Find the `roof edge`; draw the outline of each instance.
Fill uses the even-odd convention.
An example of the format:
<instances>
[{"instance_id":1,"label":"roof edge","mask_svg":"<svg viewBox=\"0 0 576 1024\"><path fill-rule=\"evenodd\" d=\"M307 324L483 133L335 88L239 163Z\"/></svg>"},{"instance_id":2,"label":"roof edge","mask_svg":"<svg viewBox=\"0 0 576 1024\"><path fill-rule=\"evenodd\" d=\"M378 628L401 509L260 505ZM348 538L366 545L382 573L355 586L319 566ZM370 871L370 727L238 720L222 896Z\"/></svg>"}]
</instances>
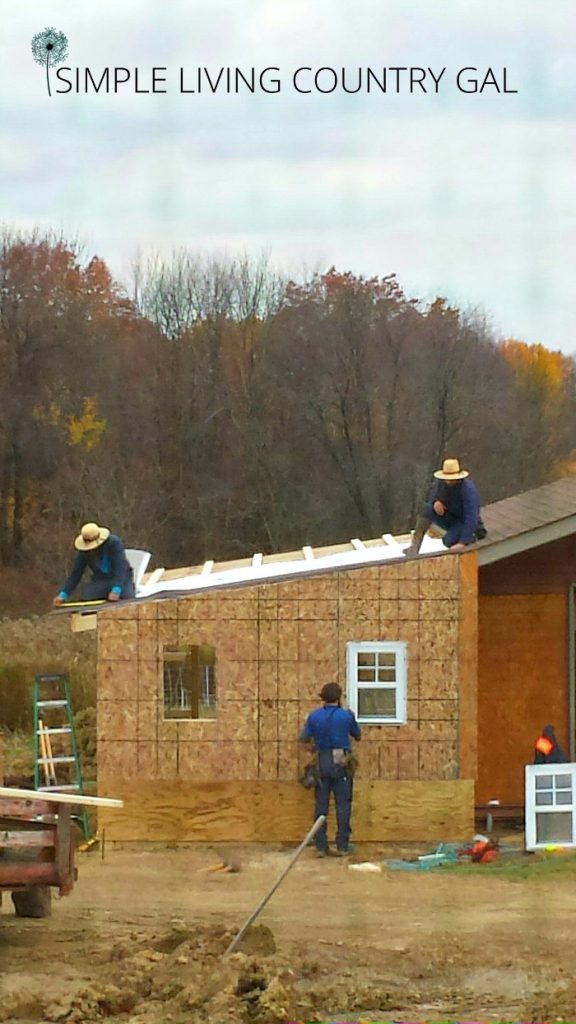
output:
<instances>
[{"instance_id":1,"label":"roof edge","mask_svg":"<svg viewBox=\"0 0 576 1024\"><path fill-rule=\"evenodd\" d=\"M576 513L558 520L499 541L479 546L478 550L479 566L482 567L568 536L576 532Z\"/></svg>"}]
</instances>

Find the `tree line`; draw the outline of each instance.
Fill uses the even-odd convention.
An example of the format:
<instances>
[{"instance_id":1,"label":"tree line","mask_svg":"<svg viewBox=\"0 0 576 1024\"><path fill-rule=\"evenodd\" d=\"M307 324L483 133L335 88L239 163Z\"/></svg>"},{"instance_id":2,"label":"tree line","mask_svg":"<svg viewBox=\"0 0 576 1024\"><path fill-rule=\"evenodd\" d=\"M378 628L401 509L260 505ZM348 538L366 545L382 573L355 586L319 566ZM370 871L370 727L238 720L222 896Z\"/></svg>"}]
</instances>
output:
<instances>
[{"instance_id":1,"label":"tree line","mask_svg":"<svg viewBox=\"0 0 576 1024\"><path fill-rule=\"evenodd\" d=\"M576 443L575 363L570 356L516 340L498 341L483 316L453 307L443 296L427 304L406 295L395 275L367 278L331 269L295 283L274 271L265 259L217 259L186 252L139 262L127 286L114 281L103 259L85 259L79 245L55 234L5 232L0 240L0 566L31 570L56 583L69 559L72 538L81 522L94 519L118 532L129 546L151 549L156 565L172 566L342 541L410 529L433 472L447 454L458 456L477 480L484 503L533 487L570 471Z\"/></svg>"}]
</instances>

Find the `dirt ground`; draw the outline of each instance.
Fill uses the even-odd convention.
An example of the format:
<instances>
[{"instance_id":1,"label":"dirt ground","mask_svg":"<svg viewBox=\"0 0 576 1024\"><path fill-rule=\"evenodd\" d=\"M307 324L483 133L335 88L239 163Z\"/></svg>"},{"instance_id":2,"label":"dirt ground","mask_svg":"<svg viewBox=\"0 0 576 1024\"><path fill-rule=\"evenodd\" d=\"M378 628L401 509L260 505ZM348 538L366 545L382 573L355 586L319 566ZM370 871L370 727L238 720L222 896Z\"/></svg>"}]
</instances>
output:
<instances>
[{"instance_id":1,"label":"dirt ground","mask_svg":"<svg viewBox=\"0 0 576 1024\"><path fill-rule=\"evenodd\" d=\"M247 1024L271 1024L282 1021L421 1021L440 1020L576 1021L576 889L573 876L501 877L489 865L446 871L357 873L340 859L316 860L311 850L304 853L238 951L226 959L221 956L232 937L287 864L292 851L245 847L225 852L241 866L237 874L206 871L222 858L223 849L197 847L153 850L95 849L79 856L79 880L71 896L54 902L52 918L40 921L15 918L9 896L4 895L0 919L0 1022L90 1022L110 1018L134 1024ZM382 859L371 849L371 860Z\"/></svg>"}]
</instances>

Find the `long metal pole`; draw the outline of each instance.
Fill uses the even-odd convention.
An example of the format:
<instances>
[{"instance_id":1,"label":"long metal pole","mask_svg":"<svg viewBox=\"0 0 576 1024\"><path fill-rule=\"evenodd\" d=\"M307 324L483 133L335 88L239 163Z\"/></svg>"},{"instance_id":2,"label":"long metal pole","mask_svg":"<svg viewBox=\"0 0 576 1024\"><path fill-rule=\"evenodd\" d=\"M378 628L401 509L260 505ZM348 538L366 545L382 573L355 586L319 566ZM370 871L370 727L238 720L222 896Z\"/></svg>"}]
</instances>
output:
<instances>
[{"instance_id":1,"label":"long metal pole","mask_svg":"<svg viewBox=\"0 0 576 1024\"><path fill-rule=\"evenodd\" d=\"M574 761L576 757L576 640L576 584L571 584L568 590L568 706L570 737L570 760Z\"/></svg>"},{"instance_id":2,"label":"long metal pole","mask_svg":"<svg viewBox=\"0 0 576 1024\"><path fill-rule=\"evenodd\" d=\"M226 950L224 956L228 955L234 950L249 927L258 916L262 910L293 866L300 855L309 842L327 819L324 815L320 815L315 821L312 827L294 854L284 871L267 894L260 902L239 931Z\"/></svg>"}]
</instances>

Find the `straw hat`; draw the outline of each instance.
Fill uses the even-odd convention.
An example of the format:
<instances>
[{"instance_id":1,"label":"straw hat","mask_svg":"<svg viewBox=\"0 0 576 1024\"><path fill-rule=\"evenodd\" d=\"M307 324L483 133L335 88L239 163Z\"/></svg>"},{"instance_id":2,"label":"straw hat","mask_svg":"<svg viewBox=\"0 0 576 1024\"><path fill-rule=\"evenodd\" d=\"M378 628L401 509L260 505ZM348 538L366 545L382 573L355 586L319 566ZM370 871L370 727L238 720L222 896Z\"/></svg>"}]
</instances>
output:
<instances>
[{"instance_id":1,"label":"straw hat","mask_svg":"<svg viewBox=\"0 0 576 1024\"><path fill-rule=\"evenodd\" d=\"M95 523L91 522L83 525L79 535L75 538L74 545L77 550L82 551L86 551L94 549L103 544L108 538L110 534L110 530L99 526Z\"/></svg>"},{"instance_id":2,"label":"straw hat","mask_svg":"<svg viewBox=\"0 0 576 1024\"><path fill-rule=\"evenodd\" d=\"M434 477L439 479L448 480L460 480L466 478L469 474L469 472L460 468L459 460L450 458L443 461L442 469L434 472Z\"/></svg>"}]
</instances>

